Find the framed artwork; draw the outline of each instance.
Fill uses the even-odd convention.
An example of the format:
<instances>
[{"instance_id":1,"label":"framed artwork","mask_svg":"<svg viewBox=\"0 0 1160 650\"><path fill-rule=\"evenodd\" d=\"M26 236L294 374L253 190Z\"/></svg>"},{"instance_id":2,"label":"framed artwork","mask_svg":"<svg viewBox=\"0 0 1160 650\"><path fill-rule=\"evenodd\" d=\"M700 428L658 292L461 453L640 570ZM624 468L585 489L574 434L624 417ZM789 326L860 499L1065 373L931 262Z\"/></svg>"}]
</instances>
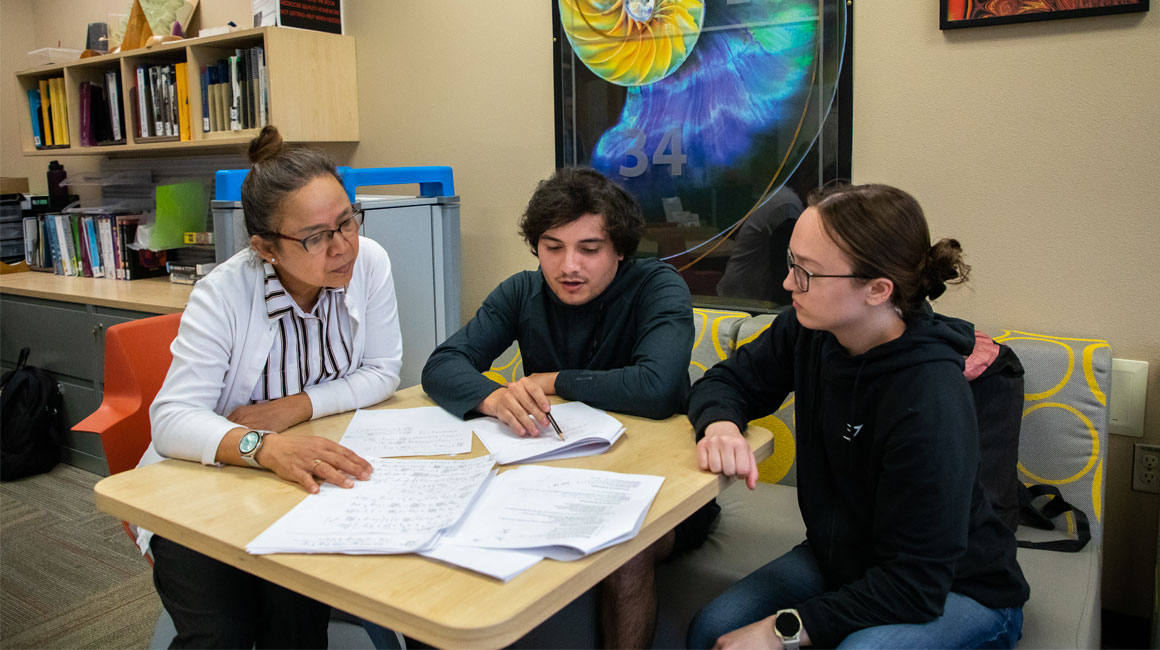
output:
<instances>
[{"instance_id":1,"label":"framed artwork","mask_svg":"<svg viewBox=\"0 0 1160 650\"><path fill-rule=\"evenodd\" d=\"M638 199L647 224L636 256L656 258L674 265L699 303L762 310L788 302L779 291L786 272L781 234L790 232L809 191L832 179L850 177L851 75L851 11L845 0L554 0L556 142L557 166L589 166L616 180ZM744 264L749 257L761 264Z\"/></svg>"},{"instance_id":2,"label":"framed artwork","mask_svg":"<svg viewBox=\"0 0 1160 650\"><path fill-rule=\"evenodd\" d=\"M940 29L951 29L1089 16L1149 11L1149 0L940 0Z\"/></svg>"}]
</instances>

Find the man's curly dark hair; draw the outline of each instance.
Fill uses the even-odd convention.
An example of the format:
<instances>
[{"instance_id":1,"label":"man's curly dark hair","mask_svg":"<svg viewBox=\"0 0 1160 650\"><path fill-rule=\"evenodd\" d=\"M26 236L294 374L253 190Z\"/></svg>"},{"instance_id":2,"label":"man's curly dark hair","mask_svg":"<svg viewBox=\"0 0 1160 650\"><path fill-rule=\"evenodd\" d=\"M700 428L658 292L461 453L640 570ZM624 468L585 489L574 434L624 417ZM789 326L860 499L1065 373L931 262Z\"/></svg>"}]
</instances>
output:
<instances>
[{"instance_id":1,"label":"man's curly dark hair","mask_svg":"<svg viewBox=\"0 0 1160 650\"><path fill-rule=\"evenodd\" d=\"M552 177L540 182L529 202L519 225L521 234L536 255L539 239L545 231L566 225L586 214L601 215L614 248L619 255L630 257L634 254L641 238L644 221L639 207L634 198L622 187L599 172L589 168L567 167L559 169Z\"/></svg>"}]
</instances>

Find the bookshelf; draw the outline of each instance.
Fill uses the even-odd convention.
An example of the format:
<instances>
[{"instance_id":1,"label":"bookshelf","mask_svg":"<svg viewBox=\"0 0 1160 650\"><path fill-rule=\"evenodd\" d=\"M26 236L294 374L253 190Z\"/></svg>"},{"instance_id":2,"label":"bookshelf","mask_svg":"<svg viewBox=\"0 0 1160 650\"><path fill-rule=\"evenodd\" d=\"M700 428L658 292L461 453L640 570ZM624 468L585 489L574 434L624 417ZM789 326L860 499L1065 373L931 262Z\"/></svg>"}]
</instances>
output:
<instances>
[{"instance_id":1,"label":"bookshelf","mask_svg":"<svg viewBox=\"0 0 1160 650\"><path fill-rule=\"evenodd\" d=\"M234 54L239 49L263 47L268 80L269 123L277 125L284 139L291 142L358 142L359 134L354 37L281 27L262 27L208 37L189 39L146 48L27 69L16 73L24 110L20 118L23 153L34 156L100 155L233 148L246 144L258 133L258 128L203 133L201 68ZM139 65L167 65L186 62L187 78L176 80L188 90L191 127L191 140L139 137L133 123L131 94ZM103 84L108 71L120 72L121 83L118 92L125 127L122 143L81 145L81 87L84 82ZM63 79L69 146L38 149L35 145L26 92L51 79Z\"/></svg>"}]
</instances>

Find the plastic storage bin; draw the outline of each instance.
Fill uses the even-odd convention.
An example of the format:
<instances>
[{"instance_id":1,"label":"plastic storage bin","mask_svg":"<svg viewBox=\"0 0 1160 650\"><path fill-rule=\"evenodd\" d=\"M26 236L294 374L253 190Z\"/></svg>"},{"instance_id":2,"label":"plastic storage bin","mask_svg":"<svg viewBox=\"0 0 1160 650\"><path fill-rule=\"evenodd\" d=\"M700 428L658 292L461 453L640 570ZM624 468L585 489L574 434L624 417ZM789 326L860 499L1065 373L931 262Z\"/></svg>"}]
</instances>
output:
<instances>
[{"instance_id":1,"label":"plastic storage bin","mask_svg":"<svg viewBox=\"0 0 1160 650\"><path fill-rule=\"evenodd\" d=\"M28 52L30 66L35 67L55 63L59 63L71 61L79 59L82 53L82 50L54 47L42 48Z\"/></svg>"}]
</instances>

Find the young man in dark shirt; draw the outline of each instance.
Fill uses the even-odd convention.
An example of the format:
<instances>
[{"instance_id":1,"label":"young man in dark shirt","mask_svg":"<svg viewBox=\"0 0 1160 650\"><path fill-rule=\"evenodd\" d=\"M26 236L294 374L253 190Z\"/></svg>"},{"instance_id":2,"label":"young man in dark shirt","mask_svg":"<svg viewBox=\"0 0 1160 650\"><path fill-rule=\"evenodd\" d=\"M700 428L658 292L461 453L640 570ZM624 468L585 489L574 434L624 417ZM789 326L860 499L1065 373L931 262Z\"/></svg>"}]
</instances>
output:
<instances>
[{"instance_id":1,"label":"young man in dark shirt","mask_svg":"<svg viewBox=\"0 0 1160 650\"><path fill-rule=\"evenodd\" d=\"M603 409L661 420L683 410L689 386L688 368L694 331L689 290L673 267L655 260L634 260L644 221L636 202L623 188L591 169L565 168L539 184L520 223L521 232L540 264L539 270L519 272L501 283L486 299L474 318L433 352L422 371L423 390L441 406L461 418L480 413L498 418L518 436L535 436L549 431L550 394ZM680 547L699 544L717 511L714 503L603 581L599 590L604 647L646 647L651 645L655 616L654 563ZM514 340L519 344L526 376L503 387L481 374Z\"/></svg>"}]
</instances>

